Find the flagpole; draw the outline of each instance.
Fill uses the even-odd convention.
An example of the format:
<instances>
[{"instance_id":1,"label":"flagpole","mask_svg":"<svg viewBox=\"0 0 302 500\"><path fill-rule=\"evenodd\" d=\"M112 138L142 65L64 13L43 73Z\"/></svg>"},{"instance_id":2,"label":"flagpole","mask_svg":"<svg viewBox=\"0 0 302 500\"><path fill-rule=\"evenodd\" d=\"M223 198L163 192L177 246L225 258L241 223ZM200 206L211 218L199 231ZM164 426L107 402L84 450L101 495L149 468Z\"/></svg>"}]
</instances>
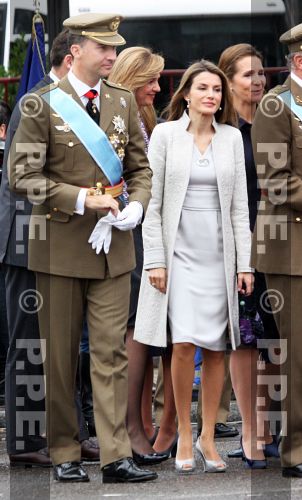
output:
<instances>
[{"instance_id":1,"label":"flagpole","mask_svg":"<svg viewBox=\"0 0 302 500\"><path fill-rule=\"evenodd\" d=\"M33 5L35 9L35 13L38 14L40 13L40 0L33 0Z\"/></svg>"}]
</instances>

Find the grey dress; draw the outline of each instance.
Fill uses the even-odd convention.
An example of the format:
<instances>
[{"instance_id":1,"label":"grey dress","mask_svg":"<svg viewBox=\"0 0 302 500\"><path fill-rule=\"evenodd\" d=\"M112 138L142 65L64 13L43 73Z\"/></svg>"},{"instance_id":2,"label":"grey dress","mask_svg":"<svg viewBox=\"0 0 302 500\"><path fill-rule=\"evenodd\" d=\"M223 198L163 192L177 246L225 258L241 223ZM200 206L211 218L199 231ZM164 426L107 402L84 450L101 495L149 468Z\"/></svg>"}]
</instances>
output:
<instances>
[{"instance_id":1,"label":"grey dress","mask_svg":"<svg viewBox=\"0 0 302 500\"><path fill-rule=\"evenodd\" d=\"M188 342L207 349L217 351L226 350L226 335L228 316L227 294L224 261L222 232L221 213L217 182L212 152L211 143L203 155L199 152L198 147L194 146L190 179L180 218L171 269L171 282L168 306L168 317L173 343Z\"/></svg>"}]
</instances>

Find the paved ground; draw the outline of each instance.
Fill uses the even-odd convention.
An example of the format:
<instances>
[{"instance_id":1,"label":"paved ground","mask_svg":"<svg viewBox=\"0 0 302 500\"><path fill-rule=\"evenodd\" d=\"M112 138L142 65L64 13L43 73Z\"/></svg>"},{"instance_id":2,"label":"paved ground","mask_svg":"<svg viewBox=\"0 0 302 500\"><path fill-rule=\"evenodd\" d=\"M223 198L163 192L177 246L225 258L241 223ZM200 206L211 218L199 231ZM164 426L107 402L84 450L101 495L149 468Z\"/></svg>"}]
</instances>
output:
<instances>
[{"instance_id":1,"label":"paved ground","mask_svg":"<svg viewBox=\"0 0 302 500\"><path fill-rule=\"evenodd\" d=\"M228 450L235 448L238 444L238 438L222 439L218 441L218 448L222 455L227 461L229 467L225 474L206 474L202 472L202 465L196 456L198 466L195 473L187 477L180 476L175 472L173 458L159 466L154 467L159 476L158 480L153 482L134 485L102 485L99 465L86 465L90 478L90 483L65 485L54 482L50 471L37 469L10 469L5 449L4 411L0 411L0 500L90 500L105 498L116 498L136 500L163 498L170 500L174 499L229 500L257 499L264 500L302 500L302 479L292 480L283 479L280 474L279 461L274 459L270 460L268 469L264 471L252 471L244 469L242 461L238 459L227 459L226 454ZM233 402L231 418L235 418L239 416ZM192 421L195 420L195 407L193 403ZM195 432L197 426L193 424Z\"/></svg>"}]
</instances>

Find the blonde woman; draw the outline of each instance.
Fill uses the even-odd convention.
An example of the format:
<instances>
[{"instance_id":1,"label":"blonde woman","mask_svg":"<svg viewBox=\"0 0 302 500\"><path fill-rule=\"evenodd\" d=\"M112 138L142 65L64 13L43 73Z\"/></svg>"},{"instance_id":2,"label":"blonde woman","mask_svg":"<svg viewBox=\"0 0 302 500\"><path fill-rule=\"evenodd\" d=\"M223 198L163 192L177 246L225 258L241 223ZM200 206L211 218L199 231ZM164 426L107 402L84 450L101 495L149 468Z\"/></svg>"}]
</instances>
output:
<instances>
[{"instance_id":1,"label":"blonde woman","mask_svg":"<svg viewBox=\"0 0 302 500\"><path fill-rule=\"evenodd\" d=\"M152 449L150 442L151 435L147 436L145 431L141 408L144 383L145 381L145 395L144 400L149 400L149 407L150 419L152 425L152 416L151 412L152 398L153 370L152 356L148 347L133 340L133 335L143 261L143 250L141 225L133 231L136 252L137 268L132 272L131 283L131 293L130 306L126 344L128 356L128 383L129 387L128 400L127 426L133 449L133 457L139 465L151 465L160 462L168 457L170 453L159 453L155 451L168 451L175 437L176 430L175 423L175 410L172 387L170 380L170 369L169 356L165 357L166 403L160 431ZM134 93L138 107L138 117L145 142L146 153L148 152L149 140L152 131L156 124L156 114L153 106L154 98L160 90L159 82L160 74L164 67L164 59L159 55L153 53L150 49L142 47L132 47L124 50L119 54L109 77L110 81L127 88ZM144 414L148 411L143 408Z\"/></svg>"},{"instance_id":2,"label":"blonde woman","mask_svg":"<svg viewBox=\"0 0 302 500\"><path fill-rule=\"evenodd\" d=\"M237 122L226 77L213 63L203 60L192 65L186 70L168 108L168 122L157 125L152 134L149 150L150 165L153 171L152 196L143 226L144 244L144 265L134 338L143 343L165 347L167 340L166 329L167 315L173 343L172 376L178 423L179 438L175 466L179 473L190 473L195 467L192 445L192 432L190 418L195 347L203 347L202 409L203 428L196 445L206 472L225 472L226 465L219 455L214 442L214 427L224 379L224 354L227 344L227 334L234 350L240 343L237 290L247 295L252 292L253 282L250 265L250 237L243 146L240 132L229 124Z\"/></svg>"}]
</instances>

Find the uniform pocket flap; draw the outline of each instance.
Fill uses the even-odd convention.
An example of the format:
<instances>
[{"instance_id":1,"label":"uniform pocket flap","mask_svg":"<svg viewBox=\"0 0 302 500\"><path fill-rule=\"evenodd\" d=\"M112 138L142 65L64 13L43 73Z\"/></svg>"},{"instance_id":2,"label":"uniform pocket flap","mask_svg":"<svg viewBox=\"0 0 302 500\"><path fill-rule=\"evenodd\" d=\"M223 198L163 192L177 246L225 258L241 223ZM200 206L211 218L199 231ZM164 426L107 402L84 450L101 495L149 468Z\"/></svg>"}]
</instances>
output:
<instances>
[{"instance_id":1,"label":"uniform pocket flap","mask_svg":"<svg viewBox=\"0 0 302 500\"><path fill-rule=\"evenodd\" d=\"M69 136L65 135L57 134L54 138L56 144L61 144L71 148L82 143L81 142L75 135Z\"/></svg>"},{"instance_id":2,"label":"uniform pocket flap","mask_svg":"<svg viewBox=\"0 0 302 500\"><path fill-rule=\"evenodd\" d=\"M70 218L70 215L64 212L60 211L56 208L53 208L47 207L43 205L37 205L33 207L33 212L32 212L34 216L39 216L45 218L46 220L58 222L68 222Z\"/></svg>"}]
</instances>

